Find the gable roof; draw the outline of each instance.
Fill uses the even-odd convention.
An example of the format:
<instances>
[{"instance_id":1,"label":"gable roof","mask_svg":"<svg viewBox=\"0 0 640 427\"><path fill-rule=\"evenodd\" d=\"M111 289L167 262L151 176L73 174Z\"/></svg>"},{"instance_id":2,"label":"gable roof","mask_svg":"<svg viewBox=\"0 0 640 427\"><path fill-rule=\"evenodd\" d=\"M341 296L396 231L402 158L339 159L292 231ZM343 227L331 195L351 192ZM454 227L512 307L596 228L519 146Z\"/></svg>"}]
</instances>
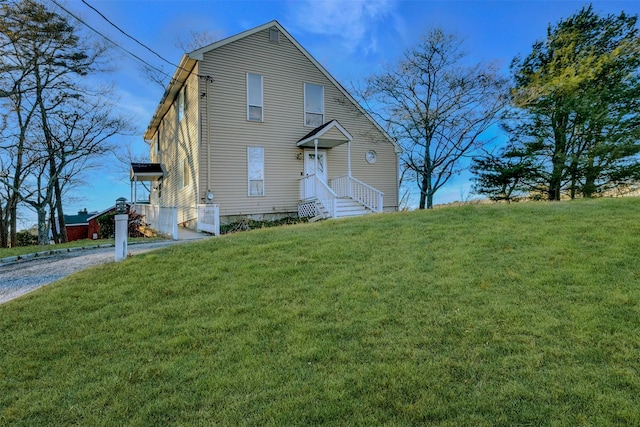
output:
<instances>
[{"instance_id":1,"label":"gable roof","mask_svg":"<svg viewBox=\"0 0 640 427\"><path fill-rule=\"evenodd\" d=\"M299 147L315 147L314 140L318 140L318 148L332 148L352 140L354 138L342 127L338 121L334 119L316 128L299 140L296 145ZM339 135L336 139L336 135L327 135L332 129L336 129Z\"/></svg>"},{"instance_id":2,"label":"gable roof","mask_svg":"<svg viewBox=\"0 0 640 427\"><path fill-rule=\"evenodd\" d=\"M377 122L325 68L303 47L297 41L276 19L264 24L218 41L184 55L154 115L144 136L147 142L153 135L187 78L192 72L198 61L204 60L204 54L264 30L275 27L335 86L343 95L353 103L356 107L385 137L395 148L396 153L402 153L401 147Z\"/></svg>"},{"instance_id":3,"label":"gable roof","mask_svg":"<svg viewBox=\"0 0 640 427\"><path fill-rule=\"evenodd\" d=\"M90 221L103 215L112 211L115 211L116 207L115 205L101 211L93 214L87 218L87 221ZM134 206L132 202L126 202L125 204L129 209Z\"/></svg>"}]
</instances>

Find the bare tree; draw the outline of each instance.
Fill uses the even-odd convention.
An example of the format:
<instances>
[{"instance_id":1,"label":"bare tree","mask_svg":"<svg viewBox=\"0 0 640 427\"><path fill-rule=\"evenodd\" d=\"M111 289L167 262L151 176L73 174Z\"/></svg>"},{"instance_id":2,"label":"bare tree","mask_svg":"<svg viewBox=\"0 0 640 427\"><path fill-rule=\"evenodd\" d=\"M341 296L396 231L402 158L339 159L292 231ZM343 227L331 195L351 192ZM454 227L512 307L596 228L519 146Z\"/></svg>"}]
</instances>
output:
<instances>
[{"instance_id":1,"label":"bare tree","mask_svg":"<svg viewBox=\"0 0 640 427\"><path fill-rule=\"evenodd\" d=\"M114 116L107 101L109 93L100 89L94 90L81 84L83 77L102 68L101 59L105 49L81 38L67 19L33 0L11 1L0 6L0 80L2 87L0 94L5 100L2 116L9 130L4 133L3 144L0 148L0 160L4 161L0 182L12 193L8 206L14 211L18 201L31 207L38 215L39 244L48 242L46 209L51 207L56 211L59 222L56 228L64 231L62 200L64 187L78 167L109 150L108 139L128 129L126 121ZM13 212L11 221L13 234L17 216Z\"/></svg>"},{"instance_id":2,"label":"bare tree","mask_svg":"<svg viewBox=\"0 0 640 427\"><path fill-rule=\"evenodd\" d=\"M496 122L498 114L506 104L507 98L506 94L507 80L500 75L495 64L482 63L467 65L466 54L462 49L462 42L454 36L446 34L440 29L434 29L427 34L416 47L405 52L404 57L382 74L370 76L366 81L365 90L360 92L360 96L372 114L386 123L392 136L396 138L404 150L401 167L413 176L420 191L419 209L432 208L434 194L465 166L463 160L488 142L485 132Z\"/></svg>"},{"instance_id":3,"label":"bare tree","mask_svg":"<svg viewBox=\"0 0 640 427\"><path fill-rule=\"evenodd\" d=\"M175 43L175 46L180 49L184 52L190 52L208 45L220 40L221 36L218 32L212 33L208 31L199 32L192 29L189 31L189 35L184 35L178 38Z\"/></svg>"}]
</instances>

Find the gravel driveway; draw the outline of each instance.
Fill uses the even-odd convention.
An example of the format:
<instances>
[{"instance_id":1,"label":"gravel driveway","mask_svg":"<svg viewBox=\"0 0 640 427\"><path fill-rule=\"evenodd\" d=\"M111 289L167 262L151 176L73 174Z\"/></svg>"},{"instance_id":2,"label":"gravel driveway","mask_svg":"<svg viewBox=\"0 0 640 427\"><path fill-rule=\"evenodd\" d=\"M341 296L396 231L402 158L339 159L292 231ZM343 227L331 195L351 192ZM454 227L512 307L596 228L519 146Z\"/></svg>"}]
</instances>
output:
<instances>
[{"instance_id":1,"label":"gravel driveway","mask_svg":"<svg viewBox=\"0 0 640 427\"><path fill-rule=\"evenodd\" d=\"M42 286L46 285L73 273L93 266L109 262L114 262L115 250L112 246L105 248L87 249L79 251L63 253L41 257L31 258L0 265L0 304L18 297ZM137 244L128 246L128 252L135 255L170 245L184 242L171 240Z\"/></svg>"}]
</instances>

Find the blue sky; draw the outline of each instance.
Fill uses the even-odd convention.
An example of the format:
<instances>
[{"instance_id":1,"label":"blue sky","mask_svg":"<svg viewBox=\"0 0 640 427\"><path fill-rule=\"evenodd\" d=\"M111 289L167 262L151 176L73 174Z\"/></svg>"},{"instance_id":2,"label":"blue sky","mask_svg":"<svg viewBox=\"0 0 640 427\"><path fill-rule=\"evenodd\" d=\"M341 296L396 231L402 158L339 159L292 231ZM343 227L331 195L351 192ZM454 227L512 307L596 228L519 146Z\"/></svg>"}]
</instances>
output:
<instances>
[{"instance_id":1,"label":"blue sky","mask_svg":"<svg viewBox=\"0 0 640 427\"><path fill-rule=\"evenodd\" d=\"M344 0L226 1L141 1L85 0L125 31L174 64L179 62L183 51L177 47L179 40L189 40L191 31L198 33L206 32L218 39L233 35L275 19L279 21L292 35L346 87L395 62L405 49L412 46L431 28L440 27L463 38L471 61L496 60L506 72L513 56L528 54L534 41L545 38L547 26L570 16L587 3L578 1L433 1L372 0L368 1ZM151 81L141 70L141 63L116 48L112 53L113 72L103 77L114 83L123 113L134 119L139 131L137 136L114 140L121 146L130 145L135 152L144 154L148 151L142 135L164 91L162 87ZM101 210L113 204L116 198L130 195L127 173L108 160L102 170L87 175L86 182L74 192L65 204L65 211L71 215L78 209ZM154 66L172 75L175 68L122 34L80 0L55 0L74 14L119 45L124 47ZM592 3L596 11L603 14L625 12L631 14L640 14L640 0L626 1L597 1ZM446 203L468 196L469 180L462 178L454 181L437 194L435 203ZM50 0L43 0L52 7L57 8Z\"/></svg>"}]
</instances>

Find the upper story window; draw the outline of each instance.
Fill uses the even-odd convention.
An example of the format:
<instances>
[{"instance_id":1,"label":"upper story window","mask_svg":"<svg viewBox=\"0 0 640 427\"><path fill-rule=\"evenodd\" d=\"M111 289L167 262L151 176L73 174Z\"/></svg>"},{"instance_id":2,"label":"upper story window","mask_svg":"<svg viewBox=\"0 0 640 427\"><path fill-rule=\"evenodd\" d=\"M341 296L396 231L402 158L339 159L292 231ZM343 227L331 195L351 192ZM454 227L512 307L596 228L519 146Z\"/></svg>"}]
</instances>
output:
<instances>
[{"instance_id":1,"label":"upper story window","mask_svg":"<svg viewBox=\"0 0 640 427\"><path fill-rule=\"evenodd\" d=\"M180 122L184 118L185 108L185 95L184 90L181 90L178 95L177 103L178 115L178 121Z\"/></svg>"},{"instance_id":2,"label":"upper story window","mask_svg":"<svg viewBox=\"0 0 640 427\"><path fill-rule=\"evenodd\" d=\"M247 120L254 121L263 121L263 76L258 74L247 73Z\"/></svg>"},{"instance_id":3,"label":"upper story window","mask_svg":"<svg viewBox=\"0 0 640 427\"><path fill-rule=\"evenodd\" d=\"M184 158L182 162L181 168L180 170L181 186L182 188L187 187L190 183L190 172L189 163L187 158Z\"/></svg>"},{"instance_id":4,"label":"upper story window","mask_svg":"<svg viewBox=\"0 0 640 427\"><path fill-rule=\"evenodd\" d=\"M309 83L305 83L304 86L305 126L317 127L324 124L324 87L322 86Z\"/></svg>"}]
</instances>

